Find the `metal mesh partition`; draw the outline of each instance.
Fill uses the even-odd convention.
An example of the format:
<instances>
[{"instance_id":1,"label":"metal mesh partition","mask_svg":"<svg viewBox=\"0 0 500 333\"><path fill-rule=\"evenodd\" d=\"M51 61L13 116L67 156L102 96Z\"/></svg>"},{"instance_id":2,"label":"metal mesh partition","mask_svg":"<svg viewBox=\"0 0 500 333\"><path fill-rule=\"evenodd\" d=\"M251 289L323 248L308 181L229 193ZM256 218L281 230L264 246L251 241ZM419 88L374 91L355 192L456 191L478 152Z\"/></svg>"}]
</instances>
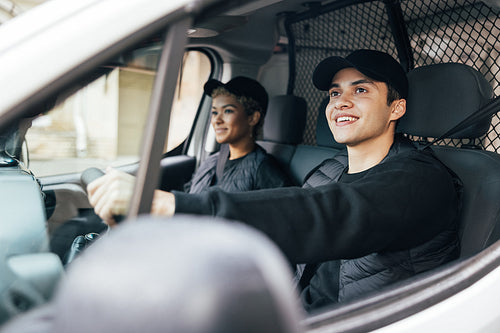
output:
<instances>
[{"instance_id":1,"label":"metal mesh partition","mask_svg":"<svg viewBox=\"0 0 500 333\"><path fill-rule=\"evenodd\" d=\"M441 1L433 1L424 6L418 7L411 1L403 1L402 7L413 51L416 67L431 64L445 62L457 62L469 65L481 72L491 84L497 97L500 93L500 21L499 14L480 1L473 2L467 1L460 6L452 7ZM500 153L500 123L499 112L493 118L488 134L477 142L472 143L455 140L443 140L442 144L452 145L471 144L478 145L485 149ZM438 13L432 17L428 13Z\"/></svg>"},{"instance_id":2,"label":"metal mesh partition","mask_svg":"<svg viewBox=\"0 0 500 333\"><path fill-rule=\"evenodd\" d=\"M291 58L295 66L293 86L288 89L294 94L305 98L309 108L303 143L315 145L315 127L321 101L327 97L326 93L316 90L312 84L311 76L315 66L326 57L334 55L344 56L356 49L369 48L384 51L398 58L397 46L404 49L405 45L396 45L396 40L392 33L388 12L383 1L361 1L357 4L346 6L340 0L338 7L333 4L315 8L308 13L294 16L286 22L291 42ZM415 67L444 62L457 62L469 65L482 72L491 83L496 96L500 94L500 13L480 1L444 1L432 0L419 2L402 0L400 4L405 26L408 32L410 57ZM479 142L473 143L486 149L500 153L500 118L498 112L493 118L489 133ZM444 140L440 144L458 145L463 143L452 140Z\"/></svg>"},{"instance_id":3,"label":"metal mesh partition","mask_svg":"<svg viewBox=\"0 0 500 333\"><path fill-rule=\"evenodd\" d=\"M381 1L355 5L328 12L313 18L299 21L291 25L295 47L296 70L294 94L305 98L308 106L308 114L303 140L305 144L315 145L316 124L318 113L318 109L323 99L327 97L327 93L319 91L312 85L312 72L317 64L326 57L336 55L345 56L356 49L369 48L384 50L397 58L397 53L394 39L388 27L388 20L385 11L385 4Z\"/></svg>"}]
</instances>

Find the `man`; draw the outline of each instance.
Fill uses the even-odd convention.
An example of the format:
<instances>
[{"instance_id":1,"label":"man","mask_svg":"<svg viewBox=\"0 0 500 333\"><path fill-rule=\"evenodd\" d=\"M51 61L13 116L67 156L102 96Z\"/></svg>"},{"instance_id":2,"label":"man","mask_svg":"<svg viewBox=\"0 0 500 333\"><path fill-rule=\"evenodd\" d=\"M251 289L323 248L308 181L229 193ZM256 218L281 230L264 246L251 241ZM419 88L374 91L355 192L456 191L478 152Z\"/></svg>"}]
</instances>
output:
<instances>
[{"instance_id":1,"label":"man","mask_svg":"<svg viewBox=\"0 0 500 333\"><path fill-rule=\"evenodd\" d=\"M313 72L313 83L319 90L329 91L330 101L326 109L326 117L336 141L346 145L347 153L326 161L316 168L302 188L286 188L231 194L216 190L197 195L156 191L151 213L167 215L186 213L220 216L245 222L264 232L279 246L293 264L307 264L300 281L304 305L308 311L335 302L350 300L377 290L392 283L438 266L458 256L457 218L459 207L459 181L435 158L430 149L419 150L408 140L395 135L396 124L406 111L406 101L408 86L406 75L399 63L386 53L370 50L358 50L345 58L331 57L323 60ZM120 211L113 210L112 194L106 189L114 182L111 177L104 177L89 185L90 201L105 220Z\"/></svg>"}]
</instances>

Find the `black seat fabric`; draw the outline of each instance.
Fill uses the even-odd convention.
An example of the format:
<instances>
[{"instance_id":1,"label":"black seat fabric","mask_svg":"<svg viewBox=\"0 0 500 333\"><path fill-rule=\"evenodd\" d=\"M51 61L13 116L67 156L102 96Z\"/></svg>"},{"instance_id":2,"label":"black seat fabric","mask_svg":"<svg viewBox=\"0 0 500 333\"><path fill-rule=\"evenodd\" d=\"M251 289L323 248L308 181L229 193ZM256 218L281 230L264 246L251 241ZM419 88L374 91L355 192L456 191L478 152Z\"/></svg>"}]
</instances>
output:
<instances>
[{"instance_id":1,"label":"black seat fabric","mask_svg":"<svg viewBox=\"0 0 500 333\"><path fill-rule=\"evenodd\" d=\"M407 113L401 120L397 131L417 136L432 138L439 137L485 105L493 96L492 88L481 73L466 65L453 63L444 63L417 68L408 73L409 85L409 94L407 102ZM498 239L496 226L500 224L500 155L492 152L466 147L433 146L433 149L440 160L444 163L460 177L464 185L464 190L460 223L461 257L473 255ZM489 118L451 135L454 139L478 139L487 133L490 125Z\"/></svg>"},{"instance_id":2,"label":"black seat fabric","mask_svg":"<svg viewBox=\"0 0 500 333\"><path fill-rule=\"evenodd\" d=\"M285 171L289 172L289 166L297 145L302 142L302 138L306 120L307 105L303 98L291 95L279 95L271 98L269 102L266 117L264 122L262 140L258 140L257 143L278 160L283 167Z\"/></svg>"},{"instance_id":3,"label":"black seat fabric","mask_svg":"<svg viewBox=\"0 0 500 333\"><path fill-rule=\"evenodd\" d=\"M326 107L329 101L329 98L325 98L320 105L318 109L318 114L316 128L316 146L301 145L297 146L295 153L290 164L290 172L293 178L302 185L305 178L313 168L320 164L323 160L333 157L338 152L345 147L345 145L337 143L334 139L326 119L325 112Z\"/></svg>"},{"instance_id":4,"label":"black seat fabric","mask_svg":"<svg viewBox=\"0 0 500 333\"><path fill-rule=\"evenodd\" d=\"M269 102L264 124L263 127L263 141L268 142L272 142L282 144L286 144L295 145L301 143L306 120L307 105L303 98L291 95L279 95L271 98Z\"/></svg>"},{"instance_id":5,"label":"black seat fabric","mask_svg":"<svg viewBox=\"0 0 500 333\"><path fill-rule=\"evenodd\" d=\"M467 65L455 63L443 63L417 68L407 73L410 87L407 105L407 112L401 120L398 128L400 132L425 137L437 137L443 134L461 121L474 113L487 103L493 96L492 87L482 74ZM490 125L490 120L487 119L455 134L451 138L478 138L486 133Z\"/></svg>"},{"instance_id":6,"label":"black seat fabric","mask_svg":"<svg viewBox=\"0 0 500 333\"><path fill-rule=\"evenodd\" d=\"M469 149L458 149L451 147L436 147L435 150L437 156L450 168L459 175L464 185L463 204L461 216L460 232L461 242L461 257L467 257L476 253L499 239L500 215L500 156L493 152ZM457 153L457 149L462 151Z\"/></svg>"},{"instance_id":7,"label":"black seat fabric","mask_svg":"<svg viewBox=\"0 0 500 333\"><path fill-rule=\"evenodd\" d=\"M289 174L296 185L302 185L305 177L310 171L324 160L333 156L340 150L345 146L335 141L326 121L325 112L326 105L328 104L328 98L324 99L318 109L318 114L316 132L316 146L305 145L301 144L305 125L307 108L305 100L303 98L291 95L284 95L271 98L269 104L263 131L263 139L258 142L267 152L275 156Z\"/></svg>"}]
</instances>

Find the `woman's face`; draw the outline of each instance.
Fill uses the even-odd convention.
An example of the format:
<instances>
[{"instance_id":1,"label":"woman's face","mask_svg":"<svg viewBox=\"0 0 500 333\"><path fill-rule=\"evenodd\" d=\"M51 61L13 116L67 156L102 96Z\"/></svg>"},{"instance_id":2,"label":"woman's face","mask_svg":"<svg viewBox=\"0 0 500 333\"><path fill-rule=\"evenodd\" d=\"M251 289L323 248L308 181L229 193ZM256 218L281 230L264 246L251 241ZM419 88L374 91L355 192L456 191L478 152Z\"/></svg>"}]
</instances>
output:
<instances>
[{"instance_id":1,"label":"woman's face","mask_svg":"<svg viewBox=\"0 0 500 333\"><path fill-rule=\"evenodd\" d=\"M217 143L226 143L231 145L235 145L241 142L245 142L249 140L253 140L252 135L253 128L255 125L254 116L247 115L242 104L241 105L233 95L218 95L217 97L213 98L212 105L211 123L215 131Z\"/></svg>"}]
</instances>

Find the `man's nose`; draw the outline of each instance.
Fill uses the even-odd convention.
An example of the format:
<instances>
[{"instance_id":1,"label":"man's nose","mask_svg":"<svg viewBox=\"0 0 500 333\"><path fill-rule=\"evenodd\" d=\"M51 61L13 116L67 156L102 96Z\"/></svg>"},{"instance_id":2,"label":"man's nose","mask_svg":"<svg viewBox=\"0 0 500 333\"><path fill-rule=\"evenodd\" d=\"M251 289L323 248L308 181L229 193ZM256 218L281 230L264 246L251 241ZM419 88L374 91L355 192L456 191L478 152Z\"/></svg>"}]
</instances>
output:
<instances>
[{"instance_id":1,"label":"man's nose","mask_svg":"<svg viewBox=\"0 0 500 333\"><path fill-rule=\"evenodd\" d=\"M337 98L334 103L334 108L338 110L341 110L352 107L352 103L350 99L346 95L342 95L338 97Z\"/></svg>"}]
</instances>

